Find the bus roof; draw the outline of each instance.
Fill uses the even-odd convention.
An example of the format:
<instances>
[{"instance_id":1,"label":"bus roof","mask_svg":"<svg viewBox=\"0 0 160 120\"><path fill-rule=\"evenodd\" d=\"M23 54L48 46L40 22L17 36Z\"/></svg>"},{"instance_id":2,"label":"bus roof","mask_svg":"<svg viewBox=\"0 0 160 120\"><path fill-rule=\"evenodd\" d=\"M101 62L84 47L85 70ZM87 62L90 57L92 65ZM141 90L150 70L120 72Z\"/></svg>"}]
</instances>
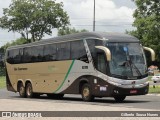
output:
<instances>
[{"instance_id":1,"label":"bus roof","mask_svg":"<svg viewBox=\"0 0 160 120\"><path fill-rule=\"evenodd\" d=\"M19 48L27 47L41 44L47 44L51 43L64 42L78 40L88 39L92 38L106 40L109 42L138 42L140 41L136 38L130 35L121 33L117 33L103 32L81 32L83 33L78 33L66 35L52 38L48 39L46 39L35 42L27 44L20 45L14 46L9 47L8 49L12 49Z\"/></svg>"}]
</instances>

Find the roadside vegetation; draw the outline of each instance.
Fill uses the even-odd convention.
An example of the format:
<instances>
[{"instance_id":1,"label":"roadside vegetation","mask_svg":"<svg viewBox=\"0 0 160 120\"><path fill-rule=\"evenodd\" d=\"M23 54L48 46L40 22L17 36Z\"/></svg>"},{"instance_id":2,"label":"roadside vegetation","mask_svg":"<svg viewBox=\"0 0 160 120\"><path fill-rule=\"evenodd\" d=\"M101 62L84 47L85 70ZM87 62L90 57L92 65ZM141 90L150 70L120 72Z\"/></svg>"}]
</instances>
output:
<instances>
[{"instance_id":1,"label":"roadside vegetation","mask_svg":"<svg viewBox=\"0 0 160 120\"><path fill-rule=\"evenodd\" d=\"M5 88L6 84L5 80L5 76L0 76L0 89L3 88Z\"/></svg>"},{"instance_id":2,"label":"roadside vegetation","mask_svg":"<svg viewBox=\"0 0 160 120\"><path fill-rule=\"evenodd\" d=\"M149 93L160 93L160 85L155 85L155 86L154 88L152 84L149 88Z\"/></svg>"},{"instance_id":3,"label":"roadside vegetation","mask_svg":"<svg viewBox=\"0 0 160 120\"><path fill-rule=\"evenodd\" d=\"M155 85L157 84L153 85L150 85L149 88L149 93L160 93L160 85L159 84ZM148 79L149 82L152 82L151 78L153 77L151 76L149 76Z\"/></svg>"}]
</instances>

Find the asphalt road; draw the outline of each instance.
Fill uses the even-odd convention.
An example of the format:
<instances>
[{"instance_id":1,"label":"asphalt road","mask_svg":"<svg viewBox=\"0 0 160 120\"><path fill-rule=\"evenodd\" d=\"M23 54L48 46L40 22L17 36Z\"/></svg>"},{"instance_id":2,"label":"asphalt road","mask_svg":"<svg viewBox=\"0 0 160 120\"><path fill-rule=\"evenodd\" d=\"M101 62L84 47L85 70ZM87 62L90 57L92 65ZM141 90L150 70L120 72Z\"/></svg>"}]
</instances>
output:
<instances>
[{"instance_id":1,"label":"asphalt road","mask_svg":"<svg viewBox=\"0 0 160 120\"><path fill-rule=\"evenodd\" d=\"M18 93L10 92L5 89L0 89L0 101L5 100L3 99L8 100L12 102L13 101L24 101L37 102L35 101L48 103L52 102L53 103L65 104L67 103L77 105L75 104L82 105L95 105L99 107L101 106L105 107L104 106L114 107L112 108L120 107L118 110L123 110L121 107L133 110L139 109L148 110L156 110L160 111L160 95L156 94L149 95L151 94L140 96L127 96L124 102L122 103L116 103L113 98L107 97L101 98L97 98L93 101L95 102L86 102L82 101L81 96L79 95L65 95L63 99L59 100L50 99L46 96L44 95L39 98L27 99L29 98L20 98ZM76 108L78 109L76 110L82 110L80 109ZM3 109L1 108L0 108L1 111ZM72 110L71 108L68 109ZM36 109L37 108L33 109L36 110ZM64 109L63 109L61 110L66 110Z\"/></svg>"},{"instance_id":2,"label":"asphalt road","mask_svg":"<svg viewBox=\"0 0 160 120\"><path fill-rule=\"evenodd\" d=\"M39 97L41 98L35 98L31 99L25 98L20 98L18 93L16 93L10 92L5 89L0 89L0 112L7 111L58 111L82 111L77 114L77 115L81 116L83 112L86 115L93 116L95 115L93 114L98 112L90 113L90 111L93 111L125 111L131 113L129 112L136 111L158 111L159 116L160 115L159 110L160 112L160 96L155 94L156 95L151 95L135 96L131 96L127 97L123 103L116 103L113 98L96 98L94 102L83 102L80 95L65 95L63 99L59 100L50 99L45 95ZM107 120L105 119L114 120L159 120L159 117L111 117L66 117L69 115L73 115L73 113L72 112L68 113L67 112L63 112L62 117L60 113L60 117L52 118L48 117L36 118L18 118L20 117L12 118L0 118L0 119L5 120L12 119L16 120L20 119L43 120L48 120L52 119L57 120ZM113 116L114 116L115 112L112 112ZM86 113L85 111L89 111L89 112ZM101 112L99 114L99 116L100 116Z\"/></svg>"}]
</instances>

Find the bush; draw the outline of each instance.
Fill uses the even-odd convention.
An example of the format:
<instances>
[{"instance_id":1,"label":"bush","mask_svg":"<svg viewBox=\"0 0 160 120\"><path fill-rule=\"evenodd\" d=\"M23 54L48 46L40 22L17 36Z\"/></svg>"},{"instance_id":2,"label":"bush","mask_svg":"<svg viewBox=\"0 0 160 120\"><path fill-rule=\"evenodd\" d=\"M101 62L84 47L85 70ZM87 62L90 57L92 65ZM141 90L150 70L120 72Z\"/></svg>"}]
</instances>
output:
<instances>
[{"instance_id":1,"label":"bush","mask_svg":"<svg viewBox=\"0 0 160 120\"><path fill-rule=\"evenodd\" d=\"M0 66L0 76L5 76L5 68Z\"/></svg>"}]
</instances>

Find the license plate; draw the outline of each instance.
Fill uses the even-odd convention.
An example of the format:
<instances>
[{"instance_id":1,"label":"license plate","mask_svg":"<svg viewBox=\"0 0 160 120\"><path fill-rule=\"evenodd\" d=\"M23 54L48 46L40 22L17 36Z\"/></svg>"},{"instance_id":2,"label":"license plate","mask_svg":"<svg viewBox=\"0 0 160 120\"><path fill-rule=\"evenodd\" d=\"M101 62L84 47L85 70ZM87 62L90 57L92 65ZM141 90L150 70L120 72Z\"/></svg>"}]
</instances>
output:
<instances>
[{"instance_id":1,"label":"license plate","mask_svg":"<svg viewBox=\"0 0 160 120\"><path fill-rule=\"evenodd\" d=\"M137 93L137 90L131 90L130 93L133 94Z\"/></svg>"}]
</instances>

